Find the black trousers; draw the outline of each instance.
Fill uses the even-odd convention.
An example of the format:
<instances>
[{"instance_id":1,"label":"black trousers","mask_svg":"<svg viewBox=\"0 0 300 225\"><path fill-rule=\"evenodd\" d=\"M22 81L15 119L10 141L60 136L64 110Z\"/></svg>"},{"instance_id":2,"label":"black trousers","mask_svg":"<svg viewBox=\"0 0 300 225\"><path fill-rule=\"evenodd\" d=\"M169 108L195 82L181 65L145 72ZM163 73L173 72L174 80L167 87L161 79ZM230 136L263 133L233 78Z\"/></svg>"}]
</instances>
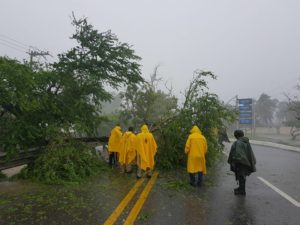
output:
<instances>
[{"instance_id":1,"label":"black trousers","mask_svg":"<svg viewBox=\"0 0 300 225\"><path fill-rule=\"evenodd\" d=\"M238 189L244 192L245 192L246 180L246 176L242 174L235 173L236 179L238 181L239 185Z\"/></svg>"},{"instance_id":2,"label":"black trousers","mask_svg":"<svg viewBox=\"0 0 300 225\"><path fill-rule=\"evenodd\" d=\"M236 164L235 175L236 180L238 181L239 185L238 189L244 192L245 192L246 180L246 176L249 175L249 167L245 166L241 164Z\"/></svg>"},{"instance_id":3,"label":"black trousers","mask_svg":"<svg viewBox=\"0 0 300 225\"><path fill-rule=\"evenodd\" d=\"M111 152L109 155L109 165L112 165L110 166L115 165L116 165L117 161L117 153L115 152Z\"/></svg>"},{"instance_id":4,"label":"black trousers","mask_svg":"<svg viewBox=\"0 0 300 225\"><path fill-rule=\"evenodd\" d=\"M199 172L195 173L189 173L190 180L190 184L194 186L201 186L202 184L202 180L203 174L202 172ZM196 178L197 176L197 180Z\"/></svg>"}]
</instances>

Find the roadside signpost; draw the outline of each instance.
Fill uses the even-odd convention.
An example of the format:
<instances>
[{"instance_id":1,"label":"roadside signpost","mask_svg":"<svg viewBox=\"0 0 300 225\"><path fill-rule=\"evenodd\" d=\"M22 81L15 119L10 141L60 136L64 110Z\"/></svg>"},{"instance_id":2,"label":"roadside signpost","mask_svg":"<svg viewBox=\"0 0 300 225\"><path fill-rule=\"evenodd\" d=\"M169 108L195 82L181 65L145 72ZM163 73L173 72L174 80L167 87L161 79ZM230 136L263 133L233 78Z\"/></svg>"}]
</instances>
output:
<instances>
[{"instance_id":1,"label":"roadside signpost","mask_svg":"<svg viewBox=\"0 0 300 225\"><path fill-rule=\"evenodd\" d=\"M239 112L239 127L247 128L251 128L251 134L252 136L252 131L255 126L254 113L254 109L253 100L250 98L245 98L243 99L237 99L237 103Z\"/></svg>"}]
</instances>

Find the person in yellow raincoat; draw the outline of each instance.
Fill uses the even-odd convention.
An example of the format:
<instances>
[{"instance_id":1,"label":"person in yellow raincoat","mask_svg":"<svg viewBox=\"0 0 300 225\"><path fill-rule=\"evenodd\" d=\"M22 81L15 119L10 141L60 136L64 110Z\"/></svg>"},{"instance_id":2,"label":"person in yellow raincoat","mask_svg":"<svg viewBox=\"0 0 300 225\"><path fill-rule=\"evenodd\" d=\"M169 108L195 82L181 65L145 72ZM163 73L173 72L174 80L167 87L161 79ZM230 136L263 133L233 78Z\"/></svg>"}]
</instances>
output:
<instances>
[{"instance_id":1,"label":"person in yellow raincoat","mask_svg":"<svg viewBox=\"0 0 300 225\"><path fill-rule=\"evenodd\" d=\"M141 128L141 131L137 136L139 140L139 152L144 152L145 154L145 160L141 160L139 168L141 170L146 170L147 172L147 176L150 177L151 177L152 173L153 168L154 170L155 162L155 157L157 150L157 145L155 140L152 134L149 130L147 125L143 125ZM137 175L141 175L141 173Z\"/></svg>"},{"instance_id":2,"label":"person in yellow raincoat","mask_svg":"<svg viewBox=\"0 0 300 225\"><path fill-rule=\"evenodd\" d=\"M122 136L122 133L121 128L119 124L117 124L111 131L108 143L109 161L109 165L111 166L116 165L118 158L119 147Z\"/></svg>"},{"instance_id":3,"label":"person in yellow raincoat","mask_svg":"<svg viewBox=\"0 0 300 225\"><path fill-rule=\"evenodd\" d=\"M206 163L205 156L207 152L207 143L206 139L202 134L200 130L197 126L193 126L193 127L190 132L190 134L186 142L185 149L185 153L186 153L188 157L187 164L187 170L189 174L190 178L190 184L193 186L201 186L202 184L202 178L203 174L206 174ZM197 182L196 179L196 174L197 176Z\"/></svg>"},{"instance_id":4,"label":"person in yellow raincoat","mask_svg":"<svg viewBox=\"0 0 300 225\"><path fill-rule=\"evenodd\" d=\"M129 173L132 171L131 164L135 159L136 157L137 148L138 140L136 136L133 132L133 127L129 127L127 131L123 134L120 144L119 153L119 162L121 166L121 171L122 173L126 172Z\"/></svg>"},{"instance_id":5,"label":"person in yellow raincoat","mask_svg":"<svg viewBox=\"0 0 300 225\"><path fill-rule=\"evenodd\" d=\"M141 140L142 139L137 138L137 154L136 158L137 170L137 177L138 179L142 177L142 171L146 171L148 166L148 161L145 153L145 149Z\"/></svg>"}]
</instances>

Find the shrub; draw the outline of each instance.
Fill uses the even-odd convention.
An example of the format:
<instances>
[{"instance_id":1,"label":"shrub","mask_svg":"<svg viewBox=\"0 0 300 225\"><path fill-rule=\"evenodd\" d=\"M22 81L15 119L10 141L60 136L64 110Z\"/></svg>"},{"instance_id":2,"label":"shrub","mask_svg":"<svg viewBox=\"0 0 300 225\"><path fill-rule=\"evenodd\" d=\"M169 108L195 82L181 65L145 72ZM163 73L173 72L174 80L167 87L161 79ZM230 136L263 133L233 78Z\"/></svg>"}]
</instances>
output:
<instances>
[{"instance_id":1,"label":"shrub","mask_svg":"<svg viewBox=\"0 0 300 225\"><path fill-rule=\"evenodd\" d=\"M55 184L76 183L80 182L84 178L96 174L103 170L103 167L100 160L96 156L95 152L88 146L81 143L75 142L73 143L68 143L64 145L59 145L53 144L48 146L42 155L26 168L21 172L20 177L32 179L32 180L49 184Z\"/></svg>"}]
</instances>

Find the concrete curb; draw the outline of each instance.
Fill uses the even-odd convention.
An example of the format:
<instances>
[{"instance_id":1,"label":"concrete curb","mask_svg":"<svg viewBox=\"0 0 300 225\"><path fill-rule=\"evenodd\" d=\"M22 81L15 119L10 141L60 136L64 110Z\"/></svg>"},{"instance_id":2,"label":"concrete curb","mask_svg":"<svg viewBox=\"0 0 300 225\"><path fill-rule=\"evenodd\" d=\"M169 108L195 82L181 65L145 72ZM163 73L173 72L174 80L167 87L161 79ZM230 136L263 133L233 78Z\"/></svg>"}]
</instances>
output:
<instances>
[{"instance_id":1,"label":"concrete curb","mask_svg":"<svg viewBox=\"0 0 300 225\"><path fill-rule=\"evenodd\" d=\"M256 145L260 145L265 146L272 147L280 149L287 150L291 151L298 152L300 153L300 148L298 147L297 147L286 145L270 142L263 141L251 140L250 139L250 143ZM237 139L230 138L230 141L233 142Z\"/></svg>"}]
</instances>

